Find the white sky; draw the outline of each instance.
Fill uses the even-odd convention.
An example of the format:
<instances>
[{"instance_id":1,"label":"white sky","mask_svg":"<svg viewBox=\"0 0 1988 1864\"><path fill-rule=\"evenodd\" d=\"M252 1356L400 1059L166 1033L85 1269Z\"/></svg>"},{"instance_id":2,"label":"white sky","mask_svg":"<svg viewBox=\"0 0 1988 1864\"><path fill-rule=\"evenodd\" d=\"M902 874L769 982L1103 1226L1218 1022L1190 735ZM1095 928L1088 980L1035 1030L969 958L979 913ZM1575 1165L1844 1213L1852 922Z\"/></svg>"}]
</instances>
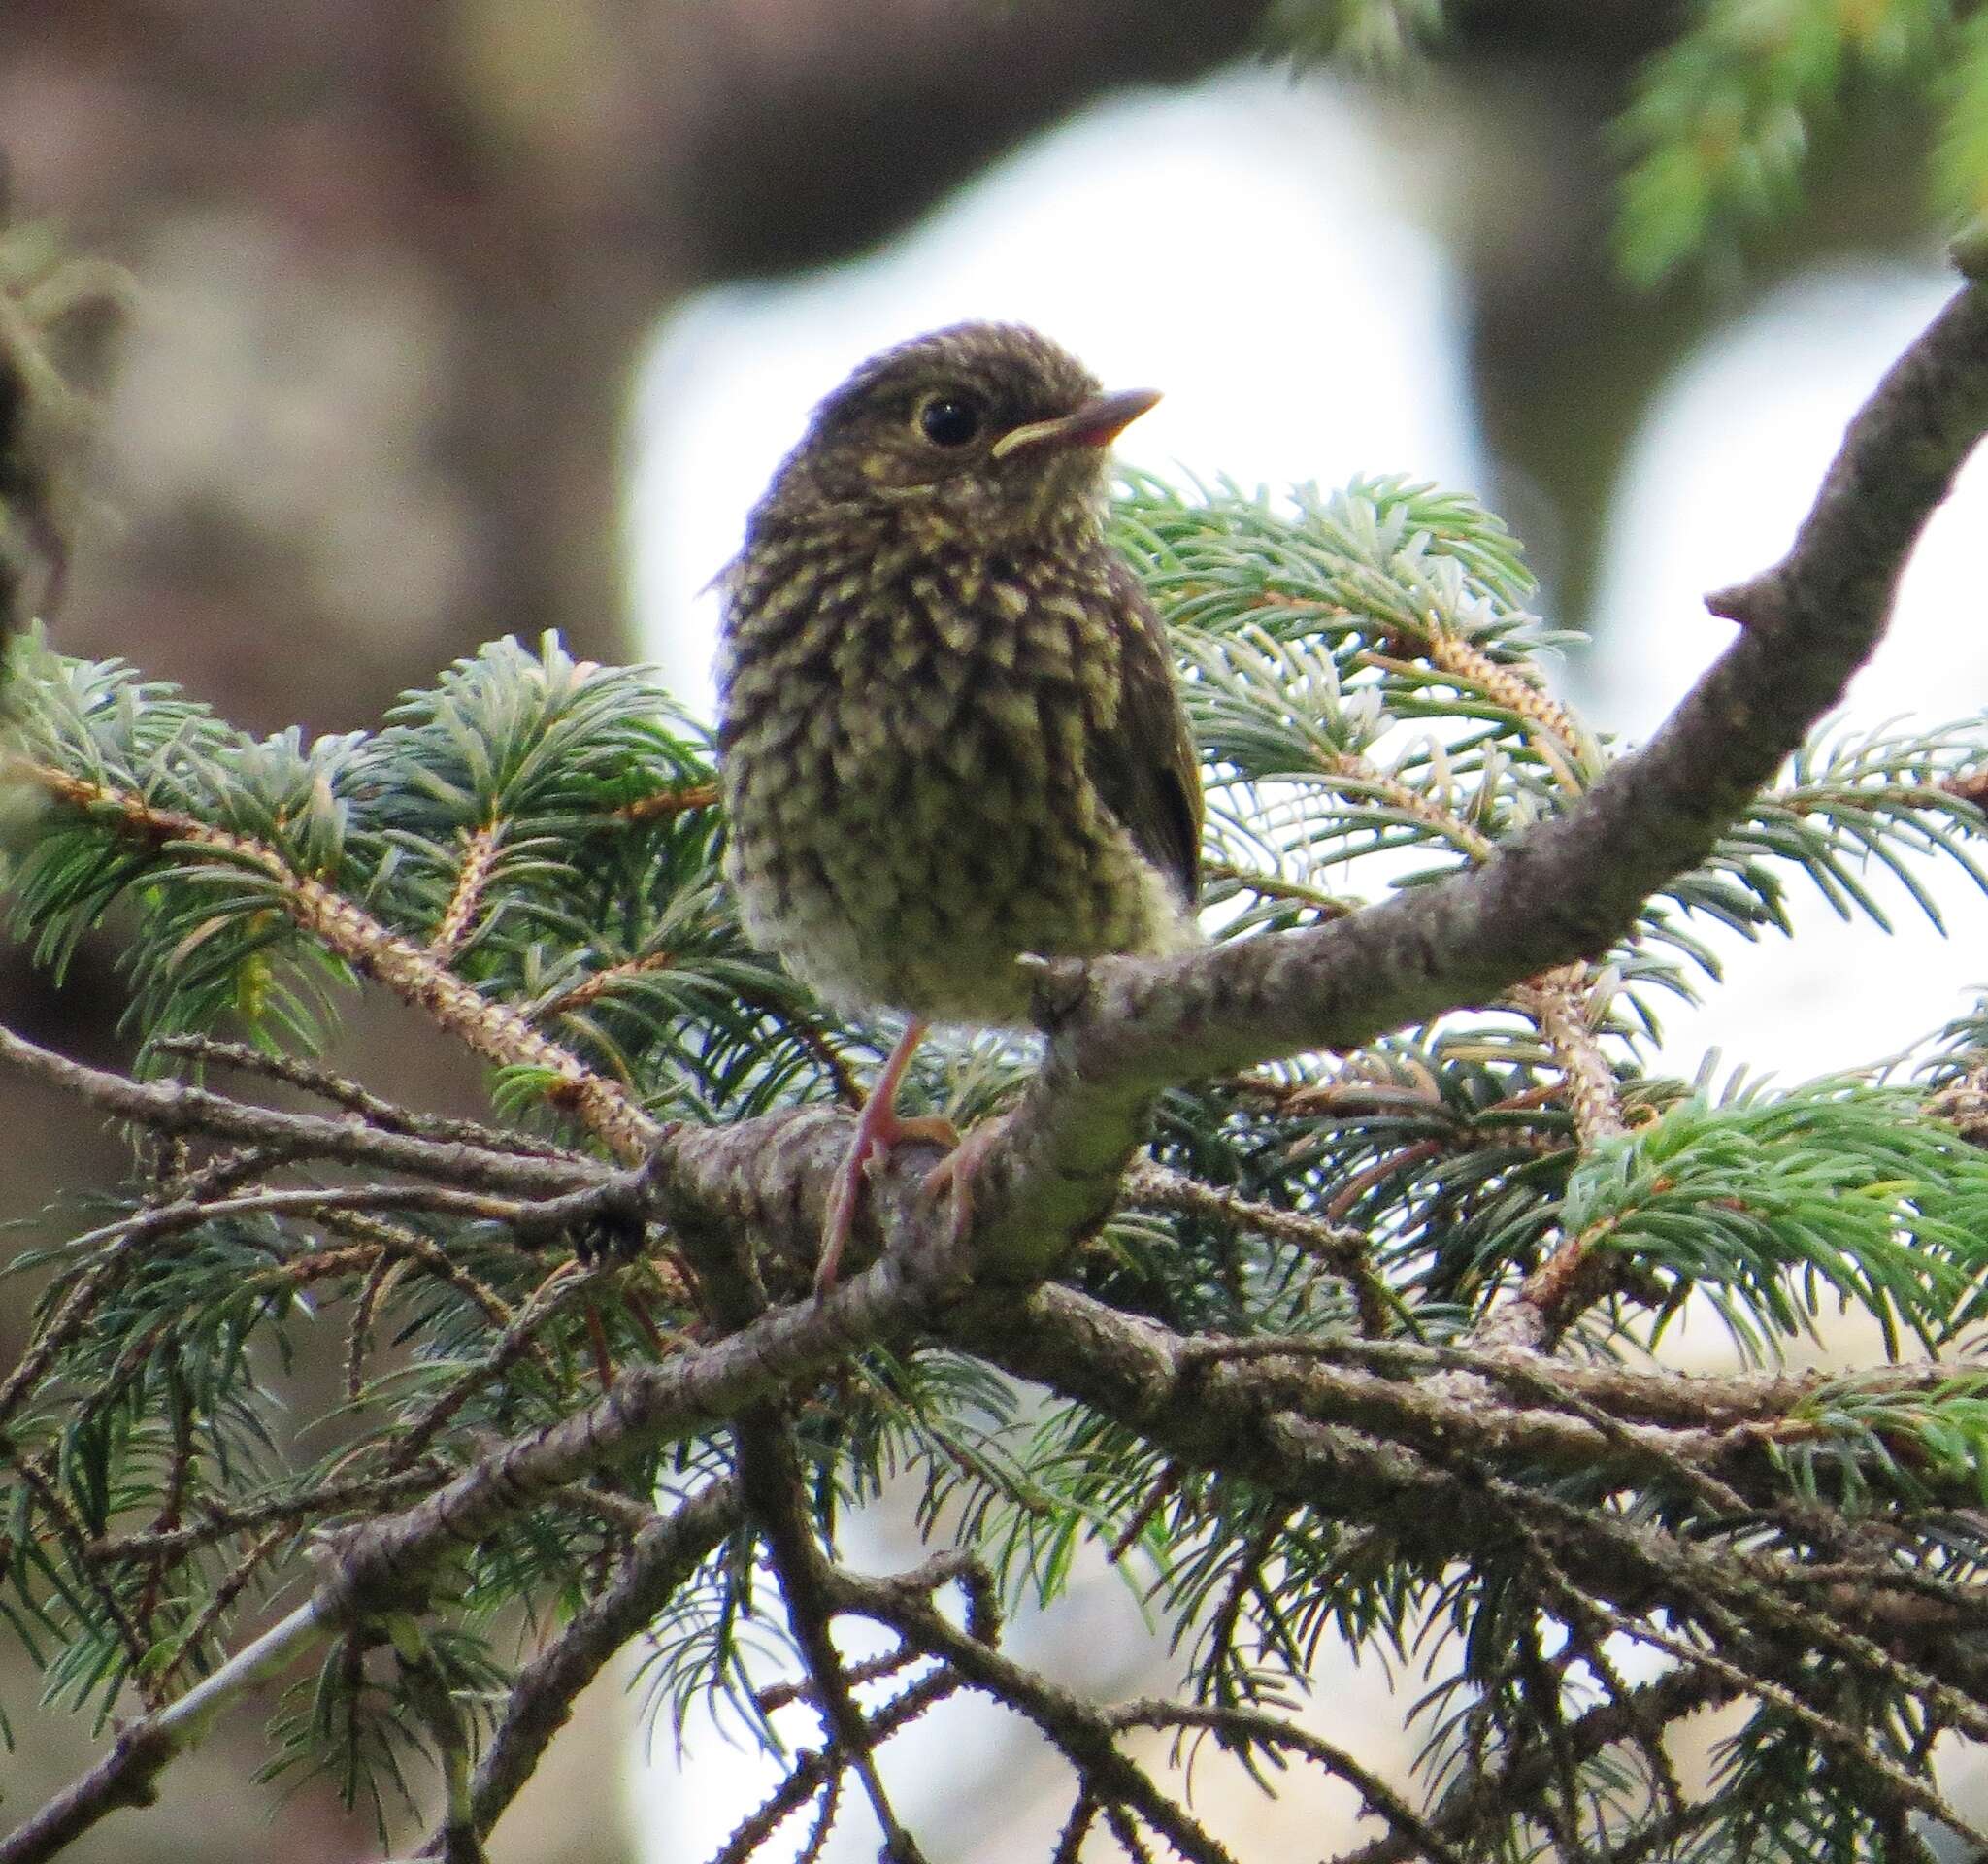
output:
<instances>
[{"instance_id":1,"label":"white sky","mask_svg":"<svg viewBox=\"0 0 1988 1864\"><path fill-rule=\"evenodd\" d=\"M697 592L736 549L745 516L818 398L865 355L917 331L972 316L1033 321L1082 356L1109 386L1160 386L1168 396L1119 446L1133 464L1272 484L1395 470L1481 490L1487 475L1470 417L1453 267L1403 204L1408 184L1354 96L1252 72L1179 94L1130 97L1102 106L1019 153L923 225L865 261L785 283L712 291L687 306L663 331L641 382L631 507L637 598L654 656L689 704L709 715L714 600ZM1602 727L1645 734L1731 632L1702 610L1702 594L1768 565L1784 549L1854 407L1948 289L1929 268L1813 278L1783 291L1687 363L1654 405L1619 488L1583 702ZM1688 1072L1707 1045L1791 1079L1894 1050L1962 1008L1968 983L1988 979L1988 901L1936 875L1956 937L1943 944L1902 910L1899 939L1837 925L1820 899L1801 899L1803 940L1736 949L1727 986L1705 1013L1668 1018L1673 1064ZM1988 469L1979 462L1909 574L1896 634L1853 690L1850 715L1871 719L1930 707L1949 716L1988 704L1978 557L1988 513ZM693 1729L690 1772L677 1776L666 1734L635 1789L654 1858L707 1857L779 1776L757 1755ZM957 1758L964 1739L979 1769L1001 1752L1005 1724L989 1711L970 1724L934 1718L890 1748L885 1762L914 1824L937 1791L972 1798ZM1139 1618L1116 1581L1105 1578L1034 1628L1018 1627L1019 1648L1140 1649ZM1059 1812L1017 1778L1004 1789L1040 1853ZM830 1859L873 1856L875 1838L852 1805ZM796 1820L768 1862L792 1854L806 1822ZM1211 257L1192 259L1197 225Z\"/></svg>"}]
</instances>

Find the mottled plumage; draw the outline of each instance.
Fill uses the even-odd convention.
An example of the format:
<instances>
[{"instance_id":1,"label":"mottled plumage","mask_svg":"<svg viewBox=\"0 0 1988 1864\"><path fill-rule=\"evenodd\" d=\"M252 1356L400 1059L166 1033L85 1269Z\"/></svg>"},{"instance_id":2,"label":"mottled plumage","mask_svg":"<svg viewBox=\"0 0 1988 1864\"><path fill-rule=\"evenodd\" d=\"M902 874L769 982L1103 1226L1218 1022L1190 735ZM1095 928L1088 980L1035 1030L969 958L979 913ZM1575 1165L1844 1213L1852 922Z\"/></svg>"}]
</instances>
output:
<instances>
[{"instance_id":1,"label":"mottled plumage","mask_svg":"<svg viewBox=\"0 0 1988 1864\"><path fill-rule=\"evenodd\" d=\"M1102 538L1100 505L1108 442L1156 397L1109 395L1059 347L1018 325L967 324L916 339L872 359L824 401L749 520L745 549L726 573L720 740L729 838L727 867L748 934L845 1009L891 1009L924 1019L1012 1025L1026 1020L1030 988L1016 956L1164 952L1193 939L1201 812L1197 765L1159 622L1130 571ZM858 1138L864 1157L895 1136L888 1104Z\"/></svg>"}]
</instances>

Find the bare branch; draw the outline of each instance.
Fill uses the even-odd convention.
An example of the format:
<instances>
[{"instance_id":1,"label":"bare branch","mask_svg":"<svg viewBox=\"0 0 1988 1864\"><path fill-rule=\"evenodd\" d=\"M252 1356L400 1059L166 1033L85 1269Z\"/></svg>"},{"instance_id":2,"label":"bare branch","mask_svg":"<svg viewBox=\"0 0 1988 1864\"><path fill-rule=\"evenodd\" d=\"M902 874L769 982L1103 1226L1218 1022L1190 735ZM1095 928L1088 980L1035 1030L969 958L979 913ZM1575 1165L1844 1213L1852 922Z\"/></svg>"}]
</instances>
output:
<instances>
[{"instance_id":1,"label":"bare branch","mask_svg":"<svg viewBox=\"0 0 1988 1864\"><path fill-rule=\"evenodd\" d=\"M159 1135L195 1134L265 1147L284 1159L320 1158L488 1191L539 1197L597 1186L611 1176L609 1168L595 1161L517 1154L464 1141L432 1139L378 1129L353 1119L338 1120L258 1107L179 1082L140 1082L67 1059L0 1026L0 1065L32 1077L90 1103L106 1115L131 1120Z\"/></svg>"},{"instance_id":2,"label":"bare branch","mask_svg":"<svg viewBox=\"0 0 1988 1864\"><path fill-rule=\"evenodd\" d=\"M329 1624L315 1601L297 1609L180 1699L123 1727L107 1757L0 1842L0 1864L38 1864L58 1854L113 1810L153 1803L157 1775L178 1755L199 1745L221 1711L248 1691L281 1675L297 1657L330 1636Z\"/></svg>"},{"instance_id":3,"label":"bare branch","mask_svg":"<svg viewBox=\"0 0 1988 1864\"><path fill-rule=\"evenodd\" d=\"M635 1540L613 1582L590 1601L546 1649L522 1667L471 1785L470 1808L475 1831L486 1836L536 1767L547 1746L567 1720L576 1698L618 1649L645 1631L703 1559L739 1522L737 1487L721 1481L705 1487L667 1515L653 1515ZM423 1854L439 1854L441 1834L427 1844Z\"/></svg>"},{"instance_id":4,"label":"bare branch","mask_svg":"<svg viewBox=\"0 0 1988 1864\"><path fill-rule=\"evenodd\" d=\"M412 1134L434 1140L460 1142L502 1152L580 1162L584 1156L531 1134L478 1121L421 1113L401 1106L322 1066L292 1055L270 1052L248 1044L225 1041L205 1035L180 1034L155 1037L149 1045L156 1052L181 1055L267 1077L334 1102L382 1131Z\"/></svg>"}]
</instances>

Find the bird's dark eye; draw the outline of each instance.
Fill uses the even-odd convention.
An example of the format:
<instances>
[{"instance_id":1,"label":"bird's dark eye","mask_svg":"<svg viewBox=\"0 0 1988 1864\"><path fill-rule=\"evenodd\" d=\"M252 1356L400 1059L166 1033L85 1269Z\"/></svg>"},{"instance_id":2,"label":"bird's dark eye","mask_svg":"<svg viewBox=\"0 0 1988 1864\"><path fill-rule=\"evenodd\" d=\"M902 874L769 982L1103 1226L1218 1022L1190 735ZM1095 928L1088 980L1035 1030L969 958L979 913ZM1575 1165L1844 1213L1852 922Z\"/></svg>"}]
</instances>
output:
<instances>
[{"instance_id":1,"label":"bird's dark eye","mask_svg":"<svg viewBox=\"0 0 1988 1864\"><path fill-rule=\"evenodd\" d=\"M942 394L932 397L921 404L916 416L919 428L927 440L943 448L957 448L970 443L981 429L981 414L977 404L967 395Z\"/></svg>"}]
</instances>

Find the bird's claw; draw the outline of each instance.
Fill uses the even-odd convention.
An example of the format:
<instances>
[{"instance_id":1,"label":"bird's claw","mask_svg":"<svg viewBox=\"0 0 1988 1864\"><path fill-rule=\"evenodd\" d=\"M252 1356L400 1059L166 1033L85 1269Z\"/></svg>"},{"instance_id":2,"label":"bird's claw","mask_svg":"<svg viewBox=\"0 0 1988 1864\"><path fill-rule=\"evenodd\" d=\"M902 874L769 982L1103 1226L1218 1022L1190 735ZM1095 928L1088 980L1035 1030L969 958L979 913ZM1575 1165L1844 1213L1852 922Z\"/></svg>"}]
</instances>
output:
<instances>
[{"instance_id":1,"label":"bird's claw","mask_svg":"<svg viewBox=\"0 0 1988 1864\"><path fill-rule=\"evenodd\" d=\"M886 1169L891 1156L898 1146L914 1141L952 1149L962 1146L961 1136L952 1122L940 1115L917 1115L902 1119L887 1112L872 1118L867 1110L840 1170L831 1195L814 1284L816 1296L824 1295L834 1284L844 1250L852 1232L865 1180L875 1180Z\"/></svg>"},{"instance_id":2,"label":"bird's claw","mask_svg":"<svg viewBox=\"0 0 1988 1864\"><path fill-rule=\"evenodd\" d=\"M955 1244L961 1240L971 1226L973 1212L971 1182L973 1174L1004 1135L1008 1121L1005 1115L985 1119L972 1129L925 1178L918 1193L920 1202L933 1208L949 1188L952 1199L950 1237Z\"/></svg>"},{"instance_id":3,"label":"bird's claw","mask_svg":"<svg viewBox=\"0 0 1988 1864\"><path fill-rule=\"evenodd\" d=\"M916 1115L897 1120L888 1144L878 1139L871 1145L862 1170L874 1179L886 1168L892 1151L897 1146L910 1142L928 1144L950 1152L962 1145L962 1137L953 1122L942 1115Z\"/></svg>"}]
</instances>

